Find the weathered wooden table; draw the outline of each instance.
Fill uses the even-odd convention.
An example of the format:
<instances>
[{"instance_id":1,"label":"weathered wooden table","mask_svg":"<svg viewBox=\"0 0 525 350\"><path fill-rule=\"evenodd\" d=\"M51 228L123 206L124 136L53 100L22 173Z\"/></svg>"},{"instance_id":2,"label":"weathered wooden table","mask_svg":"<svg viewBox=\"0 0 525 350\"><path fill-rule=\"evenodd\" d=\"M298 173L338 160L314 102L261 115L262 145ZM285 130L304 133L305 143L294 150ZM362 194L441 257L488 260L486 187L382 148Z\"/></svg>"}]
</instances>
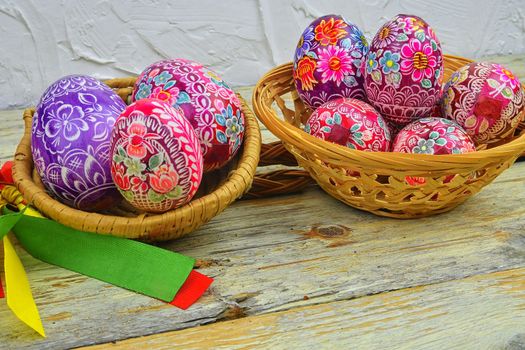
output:
<instances>
[{"instance_id":1,"label":"weathered wooden table","mask_svg":"<svg viewBox=\"0 0 525 350\"><path fill-rule=\"evenodd\" d=\"M429 218L406 221L377 217L342 204L315 187L297 195L286 195L267 199L238 201L198 231L184 238L159 246L197 258L200 271L215 278L212 288L189 310L183 311L159 301L35 260L19 248L19 252L27 271L49 337L43 340L18 321L8 309L4 301L0 301L0 349L57 349L86 346L92 349L173 348L195 349L208 348L240 349L263 348L281 349L342 348L478 349L487 348L525 349L525 162L516 164L480 193L449 213ZM0 112L0 162L11 157L22 131L21 111ZM523 67L509 63L523 78Z\"/></svg>"}]
</instances>

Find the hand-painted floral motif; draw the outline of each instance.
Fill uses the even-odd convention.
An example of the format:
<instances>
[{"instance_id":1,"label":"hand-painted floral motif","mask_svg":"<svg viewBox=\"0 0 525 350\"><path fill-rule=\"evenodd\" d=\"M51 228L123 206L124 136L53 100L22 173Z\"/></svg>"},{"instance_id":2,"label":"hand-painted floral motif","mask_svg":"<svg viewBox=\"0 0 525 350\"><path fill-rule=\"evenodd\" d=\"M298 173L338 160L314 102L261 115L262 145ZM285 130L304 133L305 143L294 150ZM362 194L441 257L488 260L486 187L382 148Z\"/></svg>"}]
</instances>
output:
<instances>
[{"instance_id":1,"label":"hand-painted floral motif","mask_svg":"<svg viewBox=\"0 0 525 350\"><path fill-rule=\"evenodd\" d=\"M400 32L400 29L396 22L390 21L382 26L374 38L372 42L372 46L382 48L386 47L390 45L397 40L398 36Z\"/></svg>"},{"instance_id":2,"label":"hand-painted floral motif","mask_svg":"<svg viewBox=\"0 0 525 350\"><path fill-rule=\"evenodd\" d=\"M327 15L314 20L304 31L298 43L294 58L294 65L293 74L296 87L301 98L306 105L313 109L332 99L347 97L365 99L361 66L368 49L368 44L362 32L354 25L339 16L333 15Z\"/></svg>"},{"instance_id":3,"label":"hand-painted floral motif","mask_svg":"<svg viewBox=\"0 0 525 350\"><path fill-rule=\"evenodd\" d=\"M295 79L298 79L301 83L302 89L305 91L310 91L314 89L314 85L318 83L314 76L317 66L317 61L309 56L305 56L298 60L297 68L294 72Z\"/></svg>"},{"instance_id":4,"label":"hand-painted floral motif","mask_svg":"<svg viewBox=\"0 0 525 350\"><path fill-rule=\"evenodd\" d=\"M104 84L90 76L75 75L62 78L49 86L40 99L33 118L31 146L35 167L47 191L51 195L67 205L83 210L100 210L112 206L120 199L110 175L109 143L112 128L116 119L125 108L125 104L120 97Z\"/></svg>"},{"instance_id":5,"label":"hand-painted floral motif","mask_svg":"<svg viewBox=\"0 0 525 350\"><path fill-rule=\"evenodd\" d=\"M418 17L405 15L398 15L383 25L375 36L366 58L366 67L364 75L364 83L367 99L391 123L398 128L403 126L419 118L427 116L440 97L441 87L443 76L443 61L441 47L431 27Z\"/></svg>"},{"instance_id":6,"label":"hand-painted floral motif","mask_svg":"<svg viewBox=\"0 0 525 350\"><path fill-rule=\"evenodd\" d=\"M401 65L401 69L403 73L410 73L412 78L415 82L419 82L424 78L434 78L437 61L436 57L432 54L433 50L429 42L422 44L418 39L411 39L408 43L404 44L401 49L401 54L403 58Z\"/></svg>"},{"instance_id":7,"label":"hand-painted floral motif","mask_svg":"<svg viewBox=\"0 0 525 350\"><path fill-rule=\"evenodd\" d=\"M305 31L301 37L297 45L296 52L296 57L297 59L304 56L311 48L312 47L312 43L315 37L315 35L313 31L313 27L309 26Z\"/></svg>"},{"instance_id":8,"label":"hand-painted floral motif","mask_svg":"<svg viewBox=\"0 0 525 350\"><path fill-rule=\"evenodd\" d=\"M456 123L447 119L430 117L432 118L423 118L407 125L398 133L393 143L393 152L434 155L453 154L459 154L476 151L476 149L473 141L463 129ZM404 179L409 185L416 186L425 184L427 180L423 177L408 176ZM446 183L449 182L456 176L452 174L447 176L442 180Z\"/></svg>"},{"instance_id":9,"label":"hand-painted floral motif","mask_svg":"<svg viewBox=\"0 0 525 350\"><path fill-rule=\"evenodd\" d=\"M382 58L380 59L380 63L382 70L383 74L388 74L392 72L398 72L400 68L399 62L400 58L399 54L397 53L392 53L389 51L385 51Z\"/></svg>"},{"instance_id":10,"label":"hand-painted floral motif","mask_svg":"<svg viewBox=\"0 0 525 350\"><path fill-rule=\"evenodd\" d=\"M233 158L241 146L244 134L244 116L240 108L240 102L237 96L217 74L197 63L182 59L174 59L161 61L153 64L143 71L136 83L132 100L136 101L144 98L155 98L169 103L189 120L199 138L204 158L204 170L209 171L220 167Z\"/></svg>"},{"instance_id":11,"label":"hand-painted floral motif","mask_svg":"<svg viewBox=\"0 0 525 350\"><path fill-rule=\"evenodd\" d=\"M155 99L141 99L128 107L116 121L111 138L111 174L117 187L124 197L136 208L150 212L163 212L182 205L190 201L198 189L202 176L202 153L199 142L193 128L187 119L168 103Z\"/></svg>"},{"instance_id":12,"label":"hand-painted floral motif","mask_svg":"<svg viewBox=\"0 0 525 350\"><path fill-rule=\"evenodd\" d=\"M322 19L315 27L315 39L323 46L331 45L335 45L339 39L341 39L347 35L346 29L348 25L344 20L340 18L331 17L326 19Z\"/></svg>"},{"instance_id":13,"label":"hand-painted floral motif","mask_svg":"<svg viewBox=\"0 0 525 350\"><path fill-rule=\"evenodd\" d=\"M378 66L377 57L376 58L376 53L369 53L366 60L366 70L368 73L372 73Z\"/></svg>"},{"instance_id":14,"label":"hand-painted floral motif","mask_svg":"<svg viewBox=\"0 0 525 350\"><path fill-rule=\"evenodd\" d=\"M344 48L335 46L327 46L329 47L319 49L318 71L322 73L321 77L323 83L330 81L334 81L339 86L343 81L344 77L354 73L353 61Z\"/></svg>"},{"instance_id":15,"label":"hand-painted floral motif","mask_svg":"<svg viewBox=\"0 0 525 350\"><path fill-rule=\"evenodd\" d=\"M475 151L475 147L473 142L466 132L457 124L450 120L442 118L423 118L404 127L397 135L393 144L393 152L398 152L420 154L457 154Z\"/></svg>"},{"instance_id":16,"label":"hand-painted floral motif","mask_svg":"<svg viewBox=\"0 0 525 350\"><path fill-rule=\"evenodd\" d=\"M525 96L521 85L513 73L498 64L480 62L466 65L454 73L446 85L441 104L444 116L455 121L464 128L477 145L497 143L513 135L515 130L524 117L523 111L525 103Z\"/></svg>"},{"instance_id":17,"label":"hand-painted floral motif","mask_svg":"<svg viewBox=\"0 0 525 350\"><path fill-rule=\"evenodd\" d=\"M356 99L340 98L341 99L332 100L324 104L315 110L308 120L305 126L305 131L316 137L354 149L368 151L389 151L391 138L389 129L386 123L380 115L371 106L364 102Z\"/></svg>"}]
</instances>

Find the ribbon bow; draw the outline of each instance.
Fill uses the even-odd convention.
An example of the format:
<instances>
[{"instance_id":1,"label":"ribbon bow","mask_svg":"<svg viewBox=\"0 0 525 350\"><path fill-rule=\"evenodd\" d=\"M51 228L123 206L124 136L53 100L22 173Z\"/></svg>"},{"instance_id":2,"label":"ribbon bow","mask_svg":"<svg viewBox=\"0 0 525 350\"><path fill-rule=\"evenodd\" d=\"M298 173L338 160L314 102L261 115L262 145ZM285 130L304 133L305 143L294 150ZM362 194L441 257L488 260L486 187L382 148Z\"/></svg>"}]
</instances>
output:
<instances>
[{"instance_id":1,"label":"ribbon bow","mask_svg":"<svg viewBox=\"0 0 525 350\"><path fill-rule=\"evenodd\" d=\"M189 308L207 289L214 280L193 270L194 260L186 256L136 241L110 236L106 236L79 231L45 218L37 211L26 205L21 194L11 185L13 181L11 174L12 162L8 162L0 169L0 208L4 215L0 215L0 236L3 240L4 248L4 267L7 305L18 318L45 338L45 332L22 264L7 233L11 230L24 249L35 258L100 280L121 287L162 300L183 309ZM4 292L0 281L0 298L4 297Z\"/></svg>"}]
</instances>

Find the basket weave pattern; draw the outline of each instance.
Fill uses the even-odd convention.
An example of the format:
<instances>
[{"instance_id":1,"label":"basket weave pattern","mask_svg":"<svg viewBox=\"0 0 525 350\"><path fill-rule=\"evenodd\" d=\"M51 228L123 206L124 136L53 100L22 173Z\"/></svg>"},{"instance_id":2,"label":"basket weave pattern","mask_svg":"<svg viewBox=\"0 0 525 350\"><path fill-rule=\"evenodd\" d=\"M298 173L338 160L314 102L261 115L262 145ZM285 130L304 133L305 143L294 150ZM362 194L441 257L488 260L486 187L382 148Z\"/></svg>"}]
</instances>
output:
<instances>
[{"instance_id":1,"label":"basket weave pattern","mask_svg":"<svg viewBox=\"0 0 525 350\"><path fill-rule=\"evenodd\" d=\"M275 68L269 72L258 82L253 95L253 104L255 113L271 132L281 139L286 149L295 156L299 165L305 169L326 192L347 204L383 216L402 218L411 218L427 216L451 210L491 182L504 170L511 166L520 154L525 151L525 133L518 135L511 141L489 149L466 154L452 155L438 155L410 154L386 152L367 152L354 150L316 138L303 131L302 127L312 112L304 106L295 89L292 74L292 64L288 63ZM471 61L463 58L445 55L445 79L449 78L454 71ZM407 180L407 176L424 178L424 183L411 185Z\"/></svg>"},{"instance_id":2,"label":"basket weave pattern","mask_svg":"<svg viewBox=\"0 0 525 350\"><path fill-rule=\"evenodd\" d=\"M25 132L15 154L13 176L16 186L27 202L33 205L46 216L67 226L83 231L151 241L159 241L177 238L195 230L218 214L249 190L253 180L259 159L261 137L257 120L243 99L239 96L245 118L245 136L243 145L234 159L222 169L206 174L195 198L186 205L161 214L151 214L138 212L124 201L117 207L106 213L95 213L78 210L67 206L55 200L47 194L33 167L31 151L31 126L34 109L30 108L24 111ZM135 78L122 78L105 81L126 103L129 103Z\"/></svg>"}]
</instances>

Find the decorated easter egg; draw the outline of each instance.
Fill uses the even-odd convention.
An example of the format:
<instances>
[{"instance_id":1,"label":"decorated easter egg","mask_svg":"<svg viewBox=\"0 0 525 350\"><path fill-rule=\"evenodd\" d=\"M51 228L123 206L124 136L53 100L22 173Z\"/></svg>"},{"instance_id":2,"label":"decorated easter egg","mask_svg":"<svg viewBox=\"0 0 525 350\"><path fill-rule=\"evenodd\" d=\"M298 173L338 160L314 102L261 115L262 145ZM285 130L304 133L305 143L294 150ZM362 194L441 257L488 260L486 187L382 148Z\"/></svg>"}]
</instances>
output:
<instances>
[{"instance_id":1,"label":"decorated easter egg","mask_svg":"<svg viewBox=\"0 0 525 350\"><path fill-rule=\"evenodd\" d=\"M126 106L122 99L107 86L94 78L82 75L72 75L61 78L49 86L41 97L32 120L32 129L31 148L35 168L49 194L65 204L79 209L88 211L104 209L113 205L121 198L113 183L110 173L110 158L109 153L111 130L116 119Z\"/></svg>"},{"instance_id":2,"label":"decorated easter egg","mask_svg":"<svg viewBox=\"0 0 525 350\"><path fill-rule=\"evenodd\" d=\"M316 137L354 149L366 151L389 151L391 139L390 130L380 114L371 106L364 102L356 99L340 98L325 103L316 109L309 118L305 126L305 131Z\"/></svg>"},{"instance_id":3,"label":"decorated easter egg","mask_svg":"<svg viewBox=\"0 0 525 350\"><path fill-rule=\"evenodd\" d=\"M297 46L294 58L293 73L296 88L303 102L313 110L329 100L343 97L365 99L362 71L359 69L368 50L368 44L363 34L359 28L342 17L335 15L327 15L314 20L305 30L301 36Z\"/></svg>"},{"instance_id":4,"label":"decorated easter egg","mask_svg":"<svg viewBox=\"0 0 525 350\"><path fill-rule=\"evenodd\" d=\"M523 117L522 113L525 102L523 90L520 83L514 74L499 64L479 62L481 63L472 63L461 68L452 75L451 79L447 82L441 104L444 116L455 121L464 128L476 144L485 144L496 143L512 135Z\"/></svg>"},{"instance_id":5,"label":"decorated easter egg","mask_svg":"<svg viewBox=\"0 0 525 350\"><path fill-rule=\"evenodd\" d=\"M171 59L158 62L151 65L144 70L136 82L132 98L133 102L144 98L155 98L168 102L185 116L194 128L200 142L204 161L204 170L208 171L220 168L236 154L242 143L244 132L244 116L241 110L240 101L232 89L213 71L195 62L183 59Z\"/></svg>"},{"instance_id":6,"label":"decorated easter egg","mask_svg":"<svg viewBox=\"0 0 525 350\"><path fill-rule=\"evenodd\" d=\"M189 121L177 110L168 103L157 99L142 99L133 103L120 115L115 124L111 137L111 174L118 189L127 201L140 210L151 212L163 212L187 203L195 194L202 180L203 167L202 153L199 141Z\"/></svg>"},{"instance_id":7,"label":"decorated easter egg","mask_svg":"<svg viewBox=\"0 0 525 350\"><path fill-rule=\"evenodd\" d=\"M393 143L393 152L398 152L420 154L457 154L475 151L475 147L474 143L467 133L456 123L450 120L443 118L430 117L420 119L405 126L397 135Z\"/></svg>"},{"instance_id":8,"label":"decorated easter egg","mask_svg":"<svg viewBox=\"0 0 525 350\"><path fill-rule=\"evenodd\" d=\"M448 154L459 154L476 151L474 143L467 133L456 123L448 119L436 117L429 117L420 119L405 126L396 136L393 143L393 152L439 155ZM425 177L408 176L404 178L408 184L413 186L422 185L426 183ZM446 183L450 182L456 175L451 174L444 177L442 182Z\"/></svg>"},{"instance_id":9,"label":"decorated easter egg","mask_svg":"<svg viewBox=\"0 0 525 350\"><path fill-rule=\"evenodd\" d=\"M398 15L381 27L373 39L363 67L364 73L364 84L368 100L389 122L403 126L417 119L429 116L430 111L439 99L443 76L443 59L440 43L431 27L419 17L406 15Z\"/></svg>"}]
</instances>

